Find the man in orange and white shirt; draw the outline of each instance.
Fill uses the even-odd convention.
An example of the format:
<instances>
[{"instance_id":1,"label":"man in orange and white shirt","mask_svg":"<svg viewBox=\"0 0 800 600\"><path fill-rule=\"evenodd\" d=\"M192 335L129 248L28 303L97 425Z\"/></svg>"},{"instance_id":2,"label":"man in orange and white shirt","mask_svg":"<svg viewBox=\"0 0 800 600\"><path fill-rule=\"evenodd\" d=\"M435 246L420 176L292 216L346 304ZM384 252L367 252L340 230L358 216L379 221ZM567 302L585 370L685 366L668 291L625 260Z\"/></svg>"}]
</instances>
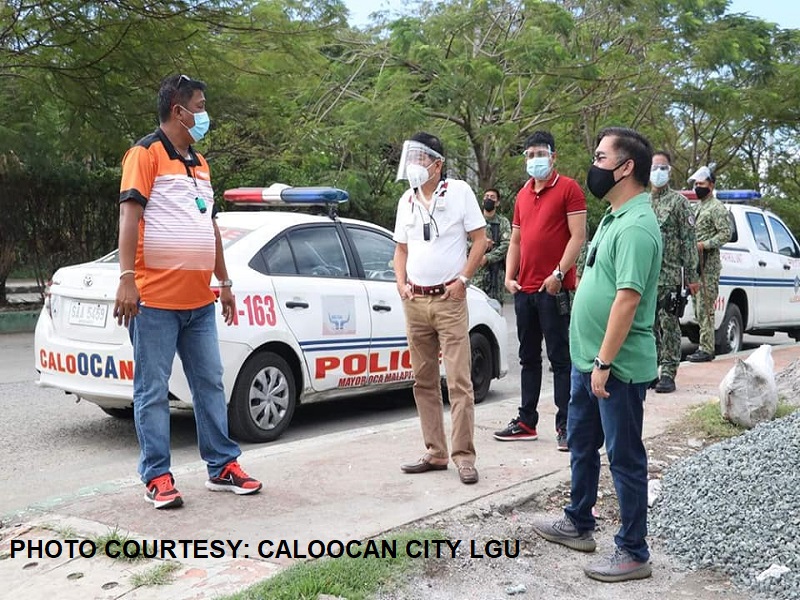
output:
<instances>
[{"instance_id":1,"label":"man in orange and white shirt","mask_svg":"<svg viewBox=\"0 0 800 600\"><path fill-rule=\"evenodd\" d=\"M215 297L209 286L212 272L220 282L222 313L229 326L234 319L235 305L216 223L210 173L206 160L190 146L204 137L210 123L205 108L205 84L181 74L164 78L158 96L160 127L130 148L123 158L120 197L120 231L119 238L120 280L114 309L119 323L128 326L134 352L134 418L140 446L139 473L147 488L145 498L157 508L180 507L183 502L170 471L170 444L168 383L176 350L181 359L192 393L200 454L207 464L209 478L205 485L209 490L249 494L260 491L262 484L245 473L237 463L241 448L228 435L227 411L215 317Z\"/></svg>"}]
</instances>

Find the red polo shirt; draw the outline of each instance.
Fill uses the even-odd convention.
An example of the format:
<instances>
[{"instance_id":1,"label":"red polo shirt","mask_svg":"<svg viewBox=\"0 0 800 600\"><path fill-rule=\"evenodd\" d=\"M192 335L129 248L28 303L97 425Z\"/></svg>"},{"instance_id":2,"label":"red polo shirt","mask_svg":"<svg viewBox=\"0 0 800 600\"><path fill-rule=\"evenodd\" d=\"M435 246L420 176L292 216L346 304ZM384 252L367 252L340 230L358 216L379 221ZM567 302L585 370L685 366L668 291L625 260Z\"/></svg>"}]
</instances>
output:
<instances>
[{"instance_id":1,"label":"red polo shirt","mask_svg":"<svg viewBox=\"0 0 800 600\"><path fill-rule=\"evenodd\" d=\"M587 209L585 195L575 180L561 175L554 171L545 187L538 194L534 189L534 178L530 179L517 194L514 210L512 226L520 229L520 267L516 278L525 293L537 292L546 278L556 269L570 238L570 233L567 219L568 215L585 213ZM574 266L564 274L563 289L571 290L575 289L575 267Z\"/></svg>"}]
</instances>

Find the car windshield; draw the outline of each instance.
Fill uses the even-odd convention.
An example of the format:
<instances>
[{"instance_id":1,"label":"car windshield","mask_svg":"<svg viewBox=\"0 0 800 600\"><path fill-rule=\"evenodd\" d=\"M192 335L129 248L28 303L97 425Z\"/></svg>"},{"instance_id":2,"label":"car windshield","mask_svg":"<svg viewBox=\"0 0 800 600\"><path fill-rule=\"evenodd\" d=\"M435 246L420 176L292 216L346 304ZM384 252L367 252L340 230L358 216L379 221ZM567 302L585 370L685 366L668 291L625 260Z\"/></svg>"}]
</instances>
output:
<instances>
[{"instance_id":1,"label":"car windshield","mask_svg":"<svg viewBox=\"0 0 800 600\"><path fill-rule=\"evenodd\" d=\"M118 249L106 255L101 258L97 259L96 262L103 263L119 263L119 253Z\"/></svg>"}]
</instances>

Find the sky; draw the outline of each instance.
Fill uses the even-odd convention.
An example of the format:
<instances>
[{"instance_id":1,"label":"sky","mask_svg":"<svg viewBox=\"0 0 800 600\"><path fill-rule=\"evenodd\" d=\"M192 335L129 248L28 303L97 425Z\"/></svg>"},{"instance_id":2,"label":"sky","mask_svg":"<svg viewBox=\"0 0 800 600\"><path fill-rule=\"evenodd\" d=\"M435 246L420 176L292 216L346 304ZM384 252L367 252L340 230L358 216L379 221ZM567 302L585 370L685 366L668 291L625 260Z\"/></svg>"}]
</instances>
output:
<instances>
[{"instance_id":1,"label":"sky","mask_svg":"<svg viewBox=\"0 0 800 600\"><path fill-rule=\"evenodd\" d=\"M796 0L731 0L728 11L730 13L746 13L777 24L783 28L793 28L800 29L800 1ZM398 11L403 10L404 0L344 0L350 12L352 25L361 26L368 24L370 13L383 10Z\"/></svg>"}]
</instances>

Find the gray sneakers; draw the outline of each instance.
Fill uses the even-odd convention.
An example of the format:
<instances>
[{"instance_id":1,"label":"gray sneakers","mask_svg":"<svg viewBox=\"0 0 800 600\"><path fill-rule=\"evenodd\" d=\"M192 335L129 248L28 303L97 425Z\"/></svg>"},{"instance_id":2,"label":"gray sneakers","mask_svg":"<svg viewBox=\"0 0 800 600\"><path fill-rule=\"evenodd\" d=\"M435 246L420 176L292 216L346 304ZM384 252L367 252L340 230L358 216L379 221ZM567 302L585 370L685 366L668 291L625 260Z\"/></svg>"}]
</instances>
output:
<instances>
[{"instance_id":1,"label":"gray sneakers","mask_svg":"<svg viewBox=\"0 0 800 600\"><path fill-rule=\"evenodd\" d=\"M533 529L538 535L551 542L557 543L578 551L585 552L593 552L596 548L596 544L591 531L579 533L569 518L565 515L560 519L555 521L546 518L538 519L533 523Z\"/></svg>"},{"instance_id":2,"label":"gray sneakers","mask_svg":"<svg viewBox=\"0 0 800 600\"><path fill-rule=\"evenodd\" d=\"M595 563L589 565L584 568L584 573L589 577L593 579L605 582L619 582L623 581L648 578L652 575L652 569L650 563L636 561L633 556L621 548L617 547L613 554L605 557Z\"/></svg>"}]
</instances>

